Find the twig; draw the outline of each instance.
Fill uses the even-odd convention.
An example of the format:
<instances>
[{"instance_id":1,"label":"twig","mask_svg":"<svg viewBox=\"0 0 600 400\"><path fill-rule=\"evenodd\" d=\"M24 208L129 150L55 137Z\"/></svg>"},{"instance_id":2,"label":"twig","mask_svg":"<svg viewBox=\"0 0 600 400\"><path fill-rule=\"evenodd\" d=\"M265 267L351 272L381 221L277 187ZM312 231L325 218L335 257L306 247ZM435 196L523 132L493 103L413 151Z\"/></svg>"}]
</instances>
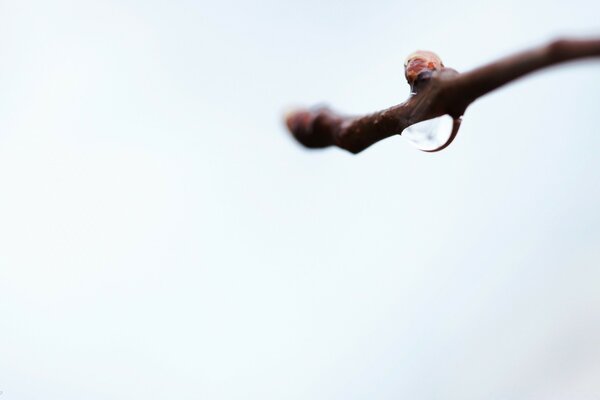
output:
<instances>
[{"instance_id":1,"label":"twig","mask_svg":"<svg viewBox=\"0 0 600 400\"><path fill-rule=\"evenodd\" d=\"M455 120L454 129L448 141L439 147L430 151L438 151L448 146L457 134L461 116L472 102L491 91L522 76L543 68L564 62L583 58L600 57L600 39L563 39L554 41L546 45L513 55L465 73L461 74L450 68L445 68L437 56L430 52L416 52L408 58L405 67L406 76L413 93L407 101L379 112L360 117L342 115L324 107L291 112L286 117L286 125L294 137L303 145L310 148L321 148L331 146L336 146L357 154L376 142L396 134L401 134L404 129L418 122L448 114Z\"/></svg>"}]
</instances>

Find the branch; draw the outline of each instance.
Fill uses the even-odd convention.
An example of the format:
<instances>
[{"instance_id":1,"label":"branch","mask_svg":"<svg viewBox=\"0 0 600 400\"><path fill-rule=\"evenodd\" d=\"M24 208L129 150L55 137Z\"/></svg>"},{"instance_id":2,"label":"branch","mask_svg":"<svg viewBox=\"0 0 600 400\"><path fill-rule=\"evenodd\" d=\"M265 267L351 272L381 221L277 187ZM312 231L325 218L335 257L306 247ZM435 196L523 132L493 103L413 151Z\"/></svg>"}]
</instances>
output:
<instances>
[{"instance_id":1,"label":"branch","mask_svg":"<svg viewBox=\"0 0 600 400\"><path fill-rule=\"evenodd\" d=\"M434 53L421 51L411 54L405 65L405 73L412 92L408 100L385 110L361 117L341 115L325 107L293 111L286 116L286 125L297 141L309 148L319 148L336 146L356 154L379 141L396 134L400 134L410 125L447 114L455 119L453 130L447 141L439 147L430 151L438 151L448 146L457 134L461 117L469 105L478 98L512 81L537 70L568 61L594 57L600 57L600 39L576 40L563 39L554 41L546 45L513 55L462 74L444 66L440 59Z\"/></svg>"}]
</instances>

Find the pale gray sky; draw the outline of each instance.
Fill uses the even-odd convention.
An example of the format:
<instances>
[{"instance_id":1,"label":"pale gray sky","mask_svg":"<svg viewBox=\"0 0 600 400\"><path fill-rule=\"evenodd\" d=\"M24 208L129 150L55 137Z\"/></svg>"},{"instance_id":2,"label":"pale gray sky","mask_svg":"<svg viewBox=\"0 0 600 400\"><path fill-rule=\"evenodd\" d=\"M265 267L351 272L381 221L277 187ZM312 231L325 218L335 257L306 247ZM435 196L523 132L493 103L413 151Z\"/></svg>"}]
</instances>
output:
<instances>
[{"instance_id":1,"label":"pale gray sky","mask_svg":"<svg viewBox=\"0 0 600 400\"><path fill-rule=\"evenodd\" d=\"M459 137L449 149L437 154L421 153L399 137L383 141L356 157L335 149L311 152L296 145L285 133L280 116L290 106L327 102L343 112L366 113L403 101L409 92L401 70L405 56L416 49L436 50L447 65L462 71L561 35L600 35L598 1L536 2L261 1L0 1L0 389L2 399L262 399L463 399L600 399L600 168L599 149L600 60L550 68L480 99L466 113Z\"/></svg>"}]
</instances>

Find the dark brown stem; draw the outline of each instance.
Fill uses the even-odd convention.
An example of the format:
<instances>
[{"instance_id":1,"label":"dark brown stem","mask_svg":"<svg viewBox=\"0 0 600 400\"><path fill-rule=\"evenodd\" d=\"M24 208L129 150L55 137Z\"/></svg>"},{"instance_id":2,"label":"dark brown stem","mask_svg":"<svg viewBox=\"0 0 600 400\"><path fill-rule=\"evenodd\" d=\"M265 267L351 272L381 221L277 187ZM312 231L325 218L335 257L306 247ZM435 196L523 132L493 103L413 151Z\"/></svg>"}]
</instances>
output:
<instances>
[{"instance_id":1,"label":"dark brown stem","mask_svg":"<svg viewBox=\"0 0 600 400\"><path fill-rule=\"evenodd\" d=\"M409 82L413 88L418 88L418 92L403 103L366 116L358 117L341 115L327 108L322 108L294 111L286 116L286 123L290 131L299 142L310 148L318 148L336 146L357 154L376 142L396 134L401 134L404 129L415 123L447 114L456 120L463 115L467 107L478 98L499 87L534 71L563 62L585 58L600 57L600 39L578 40L563 39L554 41L546 45L516 54L499 60L466 73L460 74L449 68L427 71L422 82ZM446 147L456 134L454 130L450 140L435 151ZM459 127L455 123L455 130Z\"/></svg>"}]
</instances>

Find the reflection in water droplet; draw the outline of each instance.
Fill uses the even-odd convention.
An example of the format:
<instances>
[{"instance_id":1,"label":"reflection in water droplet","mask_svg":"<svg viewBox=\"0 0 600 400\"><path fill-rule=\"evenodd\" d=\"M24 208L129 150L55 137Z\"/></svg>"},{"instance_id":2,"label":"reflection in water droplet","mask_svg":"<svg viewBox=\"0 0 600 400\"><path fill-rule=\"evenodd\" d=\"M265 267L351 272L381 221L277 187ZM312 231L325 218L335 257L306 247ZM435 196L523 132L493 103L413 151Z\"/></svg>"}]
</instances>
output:
<instances>
[{"instance_id":1,"label":"reflection in water droplet","mask_svg":"<svg viewBox=\"0 0 600 400\"><path fill-rule=\"evenodd\" d=\"M401 133L401 137L406 139L419 149L425 151L437 149L448 141L452 133L454 119L448 115L443 115L443 116L420 122L412 125L407 128Z\"/></svg>"}]
</instances>

